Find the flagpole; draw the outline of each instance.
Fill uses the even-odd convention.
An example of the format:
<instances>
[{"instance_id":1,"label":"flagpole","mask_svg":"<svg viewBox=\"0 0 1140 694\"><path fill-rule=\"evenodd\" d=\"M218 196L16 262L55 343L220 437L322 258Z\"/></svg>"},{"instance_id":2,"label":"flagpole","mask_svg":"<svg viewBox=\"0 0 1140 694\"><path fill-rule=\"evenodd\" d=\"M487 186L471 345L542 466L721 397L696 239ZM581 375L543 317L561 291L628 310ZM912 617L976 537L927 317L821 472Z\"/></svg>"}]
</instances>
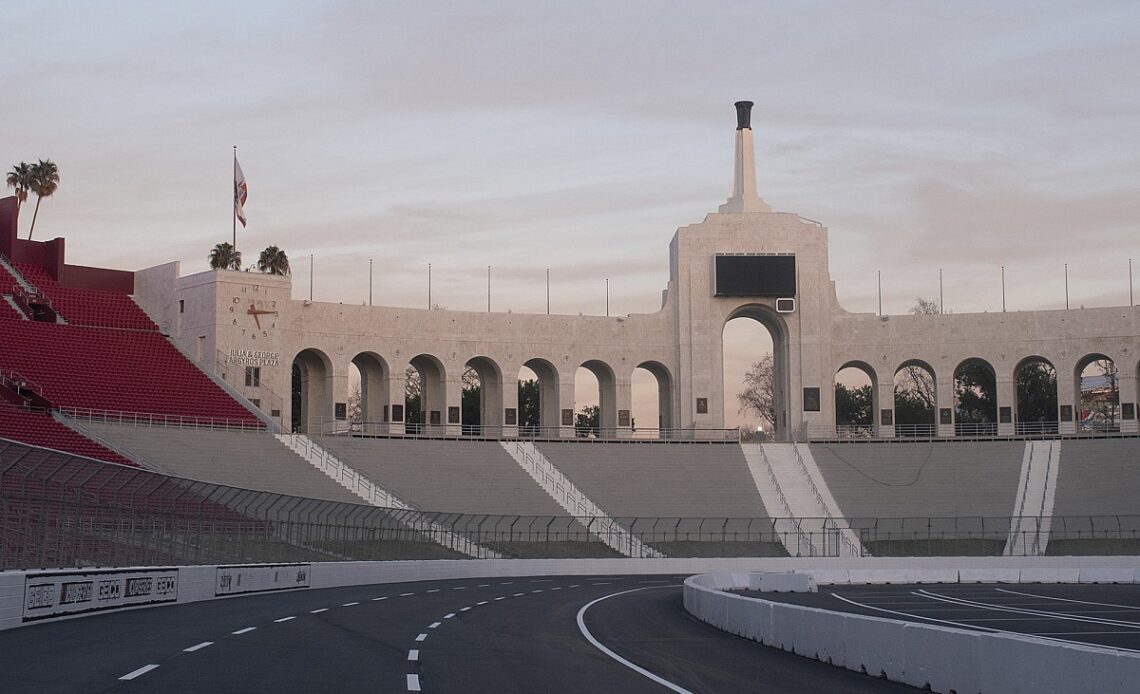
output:
<instances>
[{"instance_id":1,"label":"flagpole","mask_svg":"<svg viewBox=\"0 0 1140 694\"><path fill-rule=\"evenodd\" d=\"M237 247L236 245L237 199L238 192L236 188L237 176L236 144L233 147L233 172L234 200L232 213L233 215L233 248L236 254Z\"/></svg>"}]
</instances>

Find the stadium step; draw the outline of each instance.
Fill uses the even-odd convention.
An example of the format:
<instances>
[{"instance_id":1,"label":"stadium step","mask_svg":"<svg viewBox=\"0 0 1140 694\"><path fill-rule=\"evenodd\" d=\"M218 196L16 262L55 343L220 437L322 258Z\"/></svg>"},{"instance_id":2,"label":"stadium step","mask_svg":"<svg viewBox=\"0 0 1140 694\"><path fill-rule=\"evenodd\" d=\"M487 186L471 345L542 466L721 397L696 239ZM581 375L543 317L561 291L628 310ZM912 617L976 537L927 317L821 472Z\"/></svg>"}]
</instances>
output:
<instances>
[{"instance_id":1,"label":"stadium step","mask_svg":"<svg viewBox=\"0 0 1140 694\"><path fill-rule=\"evenodd\" d=\"M619 524L560 471L538 449L533 443L520 441L501 441L502 448L569 514L580 519L591 519L589 530L608 546L626 556L638 558L663 558L664 554L646 545L628 529Z\"/></svg>"},{"instance_id":2,"label":"stadium step","mask_svg":"<svg viewBox=\"0 0 1140 694\"><path fill-rule=\"evenodd\" d=\"M1045 556L1048 543L1056 493L1056 482L1060 460L1061 440L1026 441L1016 501L1012 515L1009 534L1003 554L1007 556Z\"/></svg>"}]
</instances>

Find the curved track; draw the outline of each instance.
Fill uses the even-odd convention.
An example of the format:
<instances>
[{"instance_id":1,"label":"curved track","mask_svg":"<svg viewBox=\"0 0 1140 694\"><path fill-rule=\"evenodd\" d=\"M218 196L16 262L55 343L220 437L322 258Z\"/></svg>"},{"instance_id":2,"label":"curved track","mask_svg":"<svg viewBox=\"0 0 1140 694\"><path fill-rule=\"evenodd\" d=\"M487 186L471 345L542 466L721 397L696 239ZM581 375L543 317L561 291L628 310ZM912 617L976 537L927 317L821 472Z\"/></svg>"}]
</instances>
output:
<instances>
[{"instance_id":1,"label":"curved track","mask_svg":"<svg viewBox=\"0 0 1140 694\"><path fill-rule=\"evenodd\" d=\"M354 692L659 692L670 691L713 692L872 692L917 691L767 648L729 635L694 620L682 609L679 577L578 577L474 579L365 586L244 597L169 607L128 611L26 627L0 633L0 689L7 691L64 692ZM616 657L604 653L584 636L577 619L584 606L607 595L582 613L582 627ZM661 684L621 663L621 658L642 668L670 685Z\"/></svg>"}]
</instances>

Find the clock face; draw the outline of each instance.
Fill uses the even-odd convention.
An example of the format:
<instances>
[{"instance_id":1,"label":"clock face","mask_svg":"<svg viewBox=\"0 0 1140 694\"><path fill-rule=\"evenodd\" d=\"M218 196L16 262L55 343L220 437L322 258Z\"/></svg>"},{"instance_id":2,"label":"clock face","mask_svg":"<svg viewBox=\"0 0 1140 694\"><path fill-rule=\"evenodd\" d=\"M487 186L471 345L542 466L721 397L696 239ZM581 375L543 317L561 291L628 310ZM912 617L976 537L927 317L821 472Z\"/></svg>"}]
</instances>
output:
<instances>
[{"instance_id":1,"label":"clock face","mask_svg":"<svg viewBox=\"0 0 1140 694\"><path fill-rule=\"evenodd\" d=\"M233 296L228 310L232 326L240 328L241 336L252 341L267 339L271 337L275 329L278 316L277 301L251 297L247 291L244 296ZM254 284L253 289L256 293L258 288Z\"/></svg>"}]
</instances>

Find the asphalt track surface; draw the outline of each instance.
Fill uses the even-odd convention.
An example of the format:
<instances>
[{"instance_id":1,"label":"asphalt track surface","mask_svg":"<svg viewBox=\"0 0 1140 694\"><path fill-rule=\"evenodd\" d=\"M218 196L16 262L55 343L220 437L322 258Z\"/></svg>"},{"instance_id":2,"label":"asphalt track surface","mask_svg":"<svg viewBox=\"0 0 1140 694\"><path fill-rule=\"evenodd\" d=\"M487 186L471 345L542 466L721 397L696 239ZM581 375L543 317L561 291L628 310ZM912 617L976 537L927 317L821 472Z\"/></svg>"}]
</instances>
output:
<instances>
[{"instance_id":1,"label":"asphalt track surface","mask_svg":"<svg viewBox=\"0 0 1140 694\"><path fill-rule=\"evenodd\" d=\"M911 622L920 622L992 632L1012 632L1061 641L1095 645L1140 652L1140 585L1008 584L923 585L824 586L815 594L768 593L755 595L766 599Z\"/></svg>"},{"instance_id":2,"label":"asphalt track surface","mask_svg":"<svg viewBox=\"0 0 1140 694\"><path fill-rule=\"evenodd\" d=\"M174 606L124 611L0 631L0 692L274 692L431 692L448 693L625 692L914 692L918 690L827 665L734 637L693 619L681 606L680 576L565 577L478 579L391 584L256 595ZM658 682L617 661L618 657L645 670ZM613 656L591 643L579 627L579 615L586 632Z\"/></svg>"}]
</instances>

